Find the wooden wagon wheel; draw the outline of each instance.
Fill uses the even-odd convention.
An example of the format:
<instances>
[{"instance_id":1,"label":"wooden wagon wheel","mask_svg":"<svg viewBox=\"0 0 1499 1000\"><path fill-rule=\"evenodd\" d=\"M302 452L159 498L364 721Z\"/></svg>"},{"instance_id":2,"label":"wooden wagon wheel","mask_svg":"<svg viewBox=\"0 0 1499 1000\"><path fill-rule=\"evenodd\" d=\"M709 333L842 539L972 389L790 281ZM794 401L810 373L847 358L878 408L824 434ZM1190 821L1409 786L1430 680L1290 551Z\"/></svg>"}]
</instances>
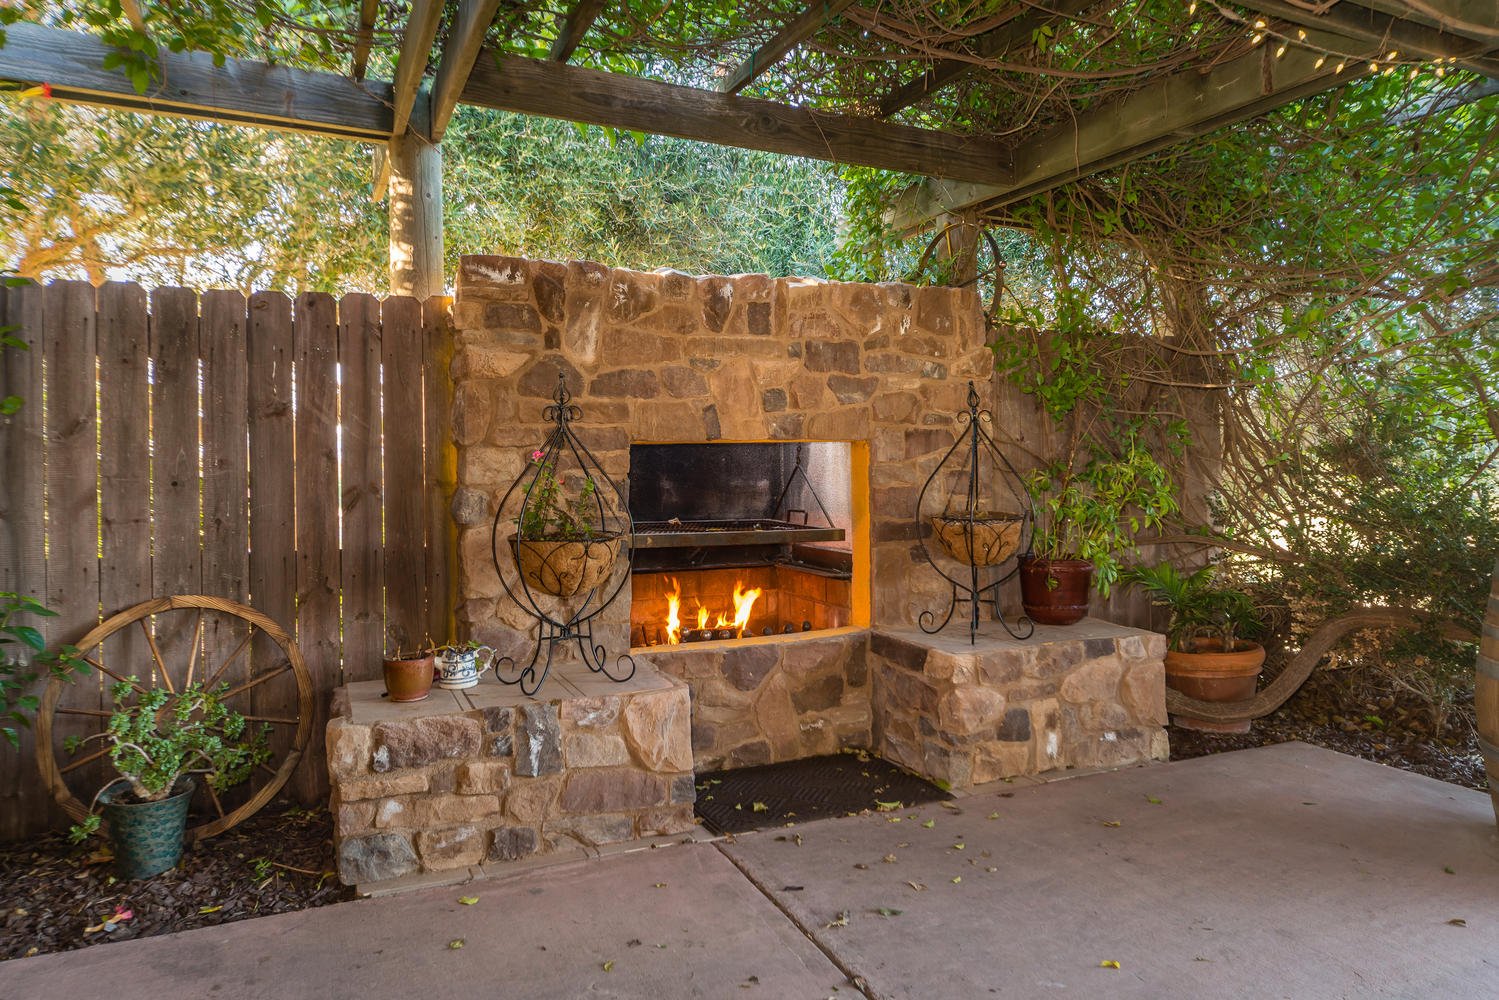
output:
<instances>
[{"instance_id":1,"label":"wooden wagon wheel","mask_svg":"<svg viewBox=\"0 0 1499 1000\"><path fill-rule=\"evenodd\" d=\"M279 792L299 764L311 733L314 689L300 652L285 631L270 618L243 604L209 596L181 595L147 600L104 620L77 643L81 655L96 673L69 681L53 678L45 691L37 717L37 757L40 774L58 803L75 820L82 821L99 783L76 796L68 785L70 778L83 789L82 778L97 777L107 751L96 743L85 744L74 756L62 749L63 729L78 737L103 731L112 712L109 689L117 683L128 683L134 689L126 704L153 685L177 693L197 679L209 688L228 684L223 701L253 724L272 727L272 761L260 764L249 784L254 794L232 809L203 781L199 795L206 795L201 823L190 817L187 842L195 843L229 829L258 811ZM256 710L255 699L274 692L290 703L289 681L295 681L296 718ZM80 704L91 697L93 677L103 684L97 708ZM170 613L196 611L196 621L187 632L183 618ZM257 630L270 642L254 643ZM211 615L212 626L205 632L205 615Z\"/></svg>"}]
</instances>

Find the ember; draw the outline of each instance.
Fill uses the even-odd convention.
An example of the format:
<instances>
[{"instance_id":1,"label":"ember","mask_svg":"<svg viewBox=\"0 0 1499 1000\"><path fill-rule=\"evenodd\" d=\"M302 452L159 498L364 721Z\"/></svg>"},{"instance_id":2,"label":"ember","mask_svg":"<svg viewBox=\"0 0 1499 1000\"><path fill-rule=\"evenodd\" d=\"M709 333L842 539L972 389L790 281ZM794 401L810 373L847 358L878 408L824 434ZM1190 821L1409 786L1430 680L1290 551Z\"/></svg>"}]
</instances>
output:
<instances>
[{"instance_id":1,"label":"ember","mask_svg":"<svg viewBox=\"0 0 1499 1000\"><path fill-rule=\"evenodd\" d=\"M726 612L718 612L712 630L720 630L709 637L730 638L741 638L748 632L753 607L762 594L762 588L745 588L742 581L736 580L732 597L733 607L732 620ZM679 581L674 576L671 580L672 590L666 594L667 607L666 640L667 644L679 644L683 641L680 610L681 590ZM706 631L710 631L709 618L713 616L708 608L699 603L696 610L697 627L696 634L700 636Z\"/></svg>"}]
</instances>

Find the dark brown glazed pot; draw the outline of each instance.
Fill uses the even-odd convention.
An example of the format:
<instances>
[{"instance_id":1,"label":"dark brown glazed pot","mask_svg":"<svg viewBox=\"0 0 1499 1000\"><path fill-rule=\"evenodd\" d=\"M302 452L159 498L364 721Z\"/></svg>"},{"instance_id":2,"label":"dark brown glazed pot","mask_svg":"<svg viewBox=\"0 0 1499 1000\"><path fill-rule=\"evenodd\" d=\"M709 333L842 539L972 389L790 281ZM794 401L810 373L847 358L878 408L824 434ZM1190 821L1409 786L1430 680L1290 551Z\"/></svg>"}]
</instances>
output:
<instances>
[{"instance_id":1,"label":"dark brown glazed pot","mask_svg":"<svg viewBox=\"0 0 1499 1000\"><path fill-rule=\"evenodd\" d=\"M1023 557L1020 563L1020 578L1023 607L1026 615L1038 624L1057 625L1072 625L1088 615L1094 565L1088 560L1051 560Z\"/></svg>"},{"instance_id":2,"label":"dark brown glazed pot","mask_svg":"<svg viewBox=\"0 0 1499 1000\"><path fill-rule=\"evenodd\" d=\"M1220 703L1242 702L1254 698L1258 679L1266 654L1262 645L1241 640L1232 651L1224 651L1220 639L1200 638L1193 641L1191 650L1168 650L1165 657L1166 685L1195 700ZM1172 722L1183 728L1207 732L1246 733L1251 729L1251 720L1220 722L1173 715Z\"/></svg>"},{"instance_id":3,"label":"dark brown glazed pot","mask_svg":"<svg viewBox=\"0 0 1499 1000\"><path fill-rule=\"evenodd\" d=\"M384 682L391 701L398 702L415 702L427 698L434 680L435 662L431 653L424 656L404 659L384 659L383 664Z\"/></svg>"}]
</instances>

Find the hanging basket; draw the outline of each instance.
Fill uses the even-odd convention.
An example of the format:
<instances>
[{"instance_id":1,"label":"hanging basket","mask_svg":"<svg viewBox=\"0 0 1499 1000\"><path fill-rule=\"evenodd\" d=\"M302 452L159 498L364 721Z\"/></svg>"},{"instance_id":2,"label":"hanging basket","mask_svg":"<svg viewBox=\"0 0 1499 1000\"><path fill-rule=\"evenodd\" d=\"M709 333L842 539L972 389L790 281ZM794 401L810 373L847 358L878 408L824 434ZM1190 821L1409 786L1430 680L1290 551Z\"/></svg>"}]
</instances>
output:
<instances>
[{"instance_id":1,"label":"hanging basket","mask_svg":"<svg viewBox=\"0 0 1499 1000\"><path fill-rule=\"evenodd\" d=\"M967 515L951 513L931 515L930 520L936 540L950 557L965 565L978 566L993 566L1011 559L1019 549L1025 520L1021 515L1001 512L975 512L971 519Z\"/></svg>"},{"instance_id":2,"label":"hanging basket","mask_svg":"<svg viewBox=\"0 0 1499 1000\"><path fill-rule=\"evenodd\" d=\"M509 543L519 569L528 585L547 594L563 598L593 590L608 578L620 554L623 539L618 533L589 540L521 540L515 535L510 536Z\"/></svg>"}]
</instances>

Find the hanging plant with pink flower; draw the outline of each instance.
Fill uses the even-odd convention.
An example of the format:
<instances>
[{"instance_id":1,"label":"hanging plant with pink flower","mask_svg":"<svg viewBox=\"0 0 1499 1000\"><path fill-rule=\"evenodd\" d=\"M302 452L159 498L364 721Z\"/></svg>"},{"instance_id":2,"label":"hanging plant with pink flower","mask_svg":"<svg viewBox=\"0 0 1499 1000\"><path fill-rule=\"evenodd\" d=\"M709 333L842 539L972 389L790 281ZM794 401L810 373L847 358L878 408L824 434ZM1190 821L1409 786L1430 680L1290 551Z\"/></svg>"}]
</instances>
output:
<instances>
[{"instance_id":1,"label":"hanging plant with pink flower","mask_svg":"<svg viewBox=\"0 0 1499 1000\"><path fill-rule=\"evenodd\" d=\"M537 469L518 518L518 537L524 541L588 541L598 536L599 503L597 483L591 475L584 476L575 496L569 496L566 483L556 475L556 458L539 449L532 452L531 459Z\"/></svg>"}]
</instances>

